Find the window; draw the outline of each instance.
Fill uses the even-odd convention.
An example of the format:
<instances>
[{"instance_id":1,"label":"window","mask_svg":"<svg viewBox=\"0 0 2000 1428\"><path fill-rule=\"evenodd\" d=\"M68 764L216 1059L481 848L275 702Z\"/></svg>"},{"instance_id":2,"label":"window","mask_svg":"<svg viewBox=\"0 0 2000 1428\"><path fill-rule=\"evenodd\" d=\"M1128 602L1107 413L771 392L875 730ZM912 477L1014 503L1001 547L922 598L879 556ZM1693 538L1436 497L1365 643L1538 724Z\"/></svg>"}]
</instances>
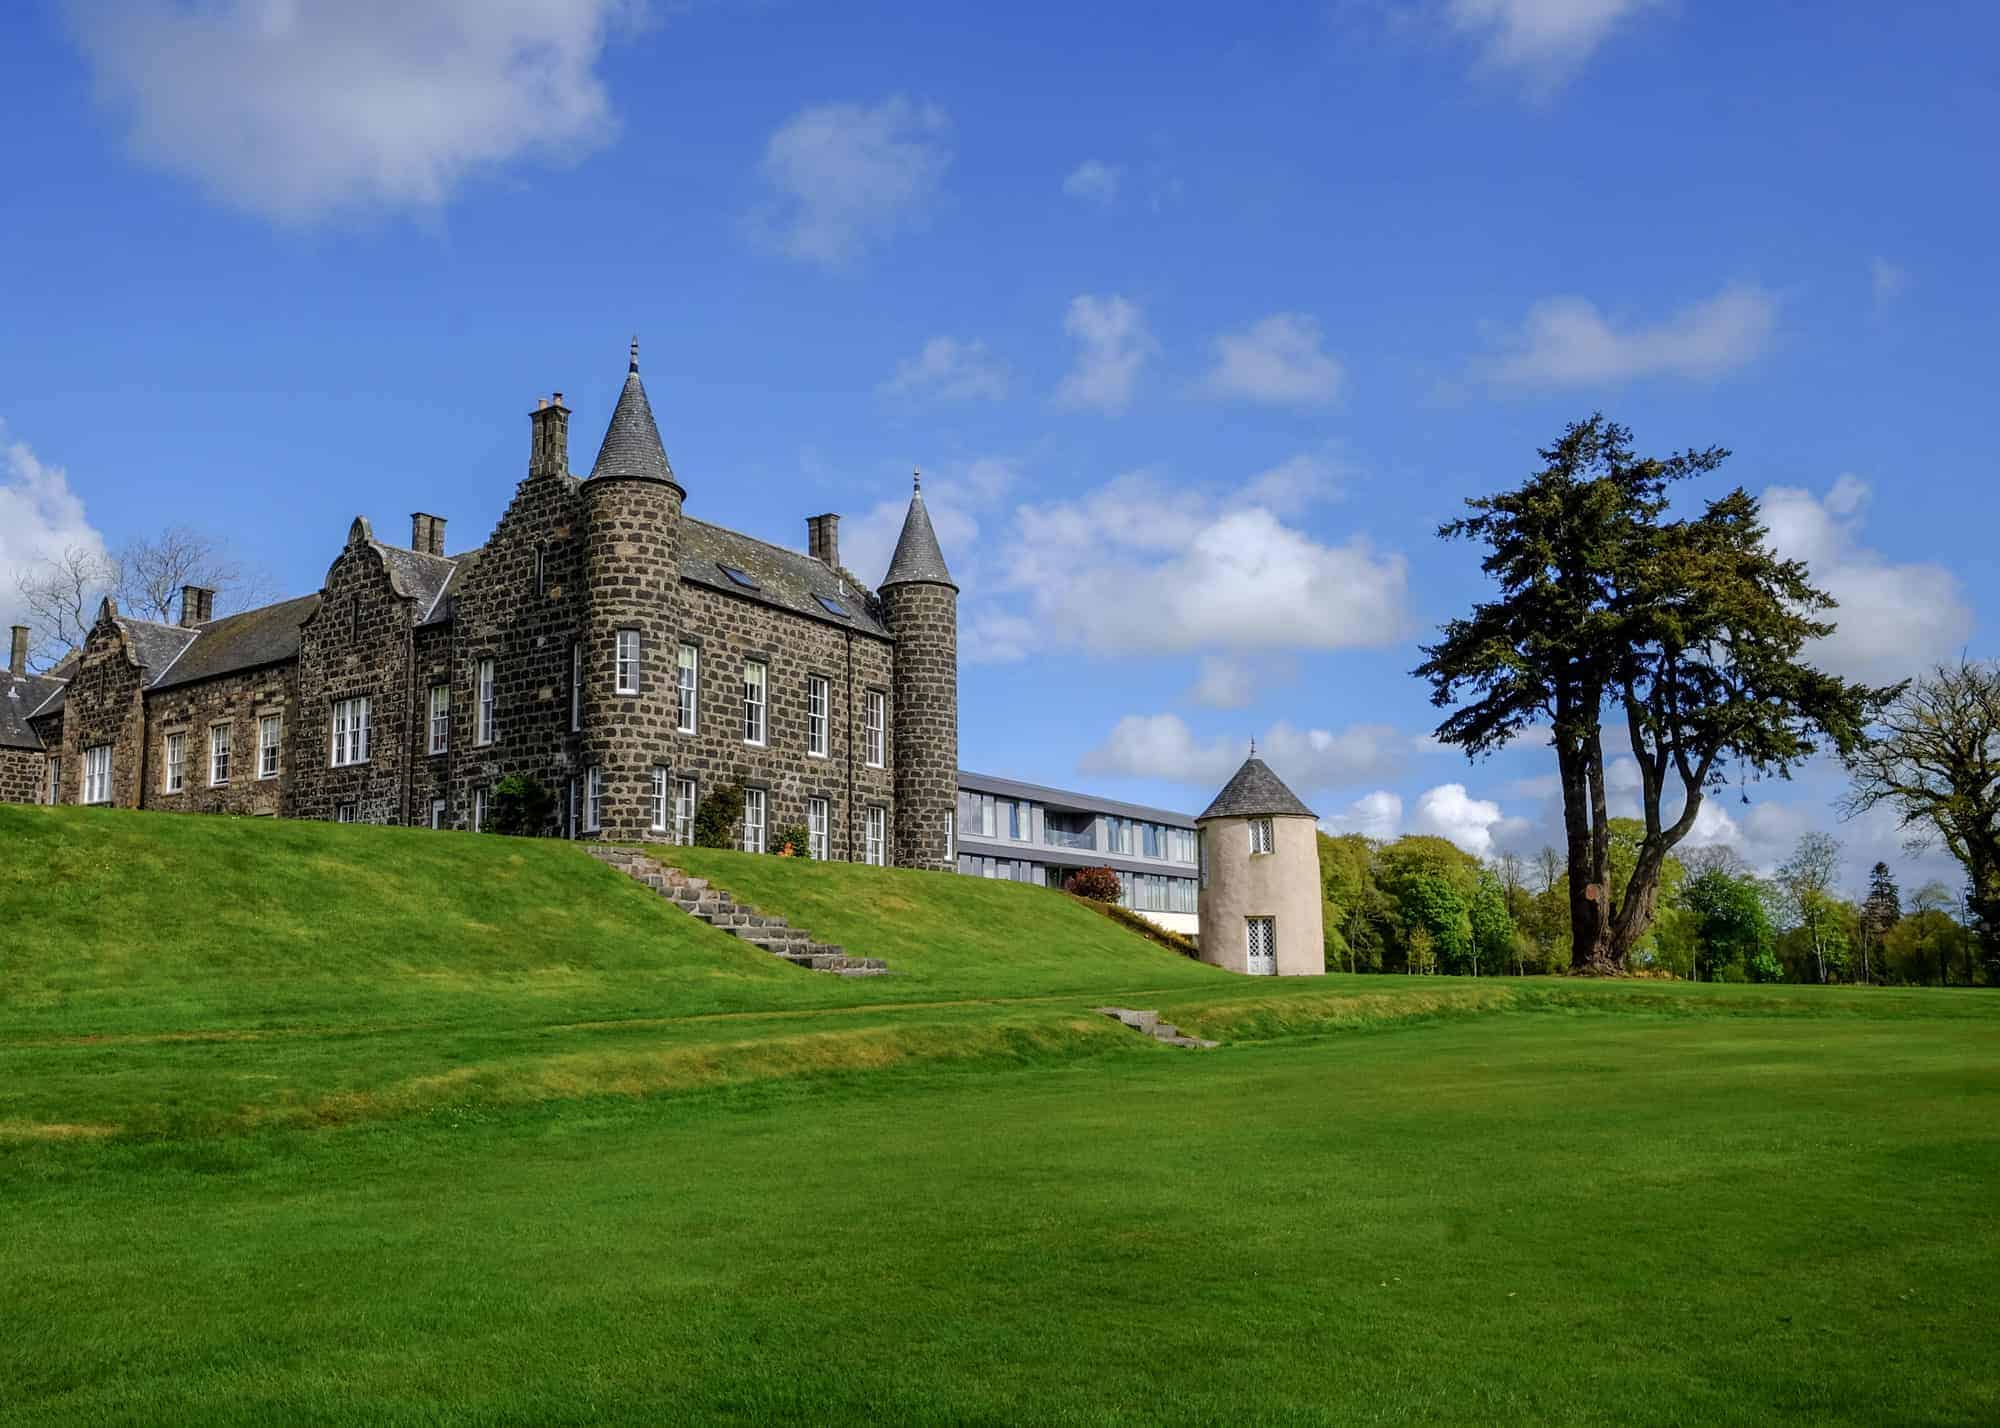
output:
<instances>
[{"instance_id":1,"label":"window","mask_svg":"<svg viewBox=\"0 0 2000 1428\"><path fill-rule=\"evenodd\" d=\"M1275 948L1274 919L1269 917L1247 917L1246 922L1246 938L1249 963L1248 970L1253 974L1275 974Z\"/></svg>"},{"instance_id":2,"label":"window","mask_svg":"<svg viewBox=\"0 0 2000 1428\"><path fill-rule=\"evenodd\" d=\"M808 840L809 857L817 861L827 861L829 857L829 831L830 815L829 800L816 797L808 800L807 808Z\"/></svg>"},{"instance_id":3,"label":"window","mask_svg":"<svg viewBox=\"0 0 2000 1428\"><path fill-rule=\"evenodd\" d=\"M847 610L839 602L824 595L816 595L815 598L818 604L828 613L833 616L844 620L849 618Z\"/></svg>"},{"instance_id":4,"label":"window","mask_svg":"<svg viewBox=\"0 0 2000 1428\"><path fill-rule=\"evenodd\" d=\"M885 765L884 733L886 697L881 691L868 691L865 700L864 733L864 753L867 766L879 768Z\"/></svg>"},{"instance_id":5,"label":"window","mask_svg":"<svg viewBox=\"0 0 2000 1428\"><path fill-rule=\"evenodd\" d=\"M546 559L545 547L537 546L535 552L535 588L538 596L545 593Z\"/></svg>"},{"instance_id":6,"label":"window","mask_svg":"<svg viewBox=\"0 0 2000 1428\"><path fill-rule=\"evenodd\" d=\"M581 642L572 641L570 648L571 660L570 703L570 728L572 732L580 731L581 725L583 670L583 650Z\"/></svg>"},{"instance_id":7,"label":"window","mask_svg":"<svg viewBox=\"0 0 2000 1428\"><path fill-rule=\"evenodd\" d=\"M435 830L441 830L446 827L447 809L447 800L443 798L435 798L431 801L430 810L430 829Z\"/></svg>"},{"instance_id":8,"label":"window","mask_svg":"<svg viewBox=\"0 0 2000 1428\"><path fill-rule=\"evenodd\" d=\"M280 771L282 739L282 716L274 714L261 717L259 723L259 755L258 778L265 779L276 777Z\"/></svg>"},{"instance_id":9,"label":"window","mask_svg":"<svg viewBox=\"0 0 2000 1428\"><path fill-rule=\"evenodd\" d=\"M60 788L61 762L60 758L51 757L48 761L47 802L49 806L54 806L59 802Z\"/></svg>"},{"instance_id":10,"label":"window","mask_svg":"<svg viewBox=\"0 0 2000 1428\"><path fill-rule=\"evenodd\" d=\"M824 757L828 754L828 721L829 681L820 677L810 677L808 681L808 755Z\"/></svg>"},{"instance_id":11,"label":"window","mask_svg":"<svg viewBox=\"0 0 2000 1428\"><path fill-rule=\"evenodd\" d=\"M488 791L483 785L474 790L472 832L483 832L487 814Z\"/></svg>"},{"instance_id":12,"label":"window","mask_svg":"<svg viewBox=\"0 0 2000 1428\"><path fill-rule=\"evenodd\" d=\"M1209 884L1209 870L1207 857L1206 836L1205 830L1197 830L1197 851L1199 887L1206 889Z\"/></svg>"},{"instance_id":13,"label":"window","mask_svg":"<svg viewBox=\"0 0 2000 1428\"><path fill-rule=\"evenodd\" d=\"M718 564L718 567L731 582L745 589L756 590L761 589L754 579L740 568L725 564Z\"/></svg>"},{"instance_id":14,"label":"window","mask_svg":"<svg viewBox=\"0 0 2000 1428\"><path fill-rule=\"evenodd\" d=\"M370 700L366 697L357 697L334 702L333 709L330 764L339 767L367 762L369 757L370 723Z\"/></svg>"},{"instance_id":15,"label":"window","mask_svg":"<svg viewBox=\"0 0 2000 1428\"><path fill-rule=\"evenodd\" d=\"M743 839L742 846L745 852L762 853L766 850L766 828L767 792L761 789L744 789Z\"/></svg>"},{"instance_id":16,"label":"window","mask_svg":"<svg viewBox=\"0 0 2000 1428\"><path fill-rule=\"evenodd\" d=\"M664 767L654 766L651 775L651 811L650 828L656 832L665 832L668 827L669 813L668 774Z\"/></svg>"},{"instance_id":17,"label":"window","mask_svg":"<svg viewBox=\"0 0 2000 1428\"><path fill-rule=\"evenodd\" d=\"M475 743L479 745L492 744L495 734L495 661L489 658L480 660L477 667Z\"/></svg>"},{"instance_id":18,"label":"window","mask_svg":"<svg viewBox=\"0 0 2000 1428\"><path fill-rule=\"evenodd\" d=\"M573 839L577 836L579 829L579 782L574 776L567 781L567 817L565 825L565 836Z\"/></svg>"},{"instance_id":19,"label":"window","mask_svg":"<svg viewBox=\"0 0 2000 1428\"><path fill-rule=\"evenodd\" d=\"M766 742L767 726L767 667L761 662L747 661L743 673L744 727L744 743L762 746Z\"/></svg>"},{"instance_id":20,"label":"window","mask_svg":"<svg viewBox=\"0 0 2000 1428\"><path fill-rule=\"evenodd\" d=\"M184 775L186 744L185 733L173 733L166 736L165 745L165 791L169 793L180 793L184 786Z\"/></svg>"},{"instance_id":21,"label":"window","mask_svg":"<svg viewBox=\"0 0 2000 1428\"><path fill-rule=\"evenodd\" d=\"M445 753L449 746L450 714L450 691L448 685L436 685L431 688L429 695L429 725L428 752L433 755Z\"/></svg>"},{"instance_id":22,"label":"window","mask_svg":"<svg viewBox=\"0 0 2000 1428\"><path fill-rule=\"evenodd\" d=\"M632 629L624 629L616 632L615 659L616 693L637 695L640 691L641 666L640 661L640 631Z\"/></svg>"},{"instance_id":23,"label":"window","mask_svg":"<svg viewBox=\"0 0 2000 1428\"><path fill-rule=\"evenodd\" d=\"M1254 854L1267 854L1273 852L1273 829L1272 820L1268 818L1251 819L1249 826L1250 852Z\"/></svg>"},{"instance_id":24,"label":"window","mask_svg":"<svg viewBox=\"0 0 2000 1428\"><path fill-rule=\"evenodd\" d=\"M112 747L106 744L91 747L84 751L84 772L83 803L88 804L108 803L112 798L111 787Z\"/></svg>"},{"instance_id":25,"label":"window","mask_svg":"<svg viewBox=\"0 0 2000 1428\"><path fill-rule=\"evenodd\" d=\"M603 794L603 778L601 769L592 766L587 772L585 782L584 815L584 832L596 832L601 829Z\"/></svg>"},{"instance_id":26,"label":"window","mask_svg":"<svg viewBox=\"0 0 2000 1428\"><path fill-rule=\"evenodd\" d=\"M336 821L342 823L357 823L357 806L353 801L340 803L336 809Z\"/></svg>"},{"instance_id":27,"label":"window","mask_svg":"<svg viewBox=\"0 0 2000 1428\"><path fill-rule=\"evenodd\" d=\"M946 851L948 859L955 859L956 855L955 830L954 815L947 813L945 830L946 834Z\"/></svg>"},{"instance_id":28,"label":"window","mask_svg":"<svg viewBox=\"0 0 2000 1428\"><path fill-rule=\"evenodd\" d=\"M675 782L673 841L683 845L691 845L693 841L693 831L696 803L696 781L692 778L679 778Z\"/></svg>"},{"instance_id":29,"label":"window","mask_svg":"<svg viewBox=\"0 0 2000 1428\"><path fill-rule=\"evenodd\" d=\"M682 643L679 647L677 662L677 727L680 733L696 733L697 690L699 658L698 648L694 644Z\"/></svg>"},{"instance_id":30,"label":"window","mask_svg":"<svg viewBox=\"0 0 2000 1428\"><path fill-rule=\"evenodd\" d=\"M874 866L884 866L886 862L886 810L878 805L866 809L865 830L865 862Z\"/></svg>"},{"instance_id":31,"label":"window","mask_svg":"<svg viewBox=\"0 0 2000 1428\"><path fill-rule=\"evenodd\" d=\"M228 785L230 776L232 726L225 724L210 727L210 770L209 783L212 787Z\"/></svg>"}]
</instances>

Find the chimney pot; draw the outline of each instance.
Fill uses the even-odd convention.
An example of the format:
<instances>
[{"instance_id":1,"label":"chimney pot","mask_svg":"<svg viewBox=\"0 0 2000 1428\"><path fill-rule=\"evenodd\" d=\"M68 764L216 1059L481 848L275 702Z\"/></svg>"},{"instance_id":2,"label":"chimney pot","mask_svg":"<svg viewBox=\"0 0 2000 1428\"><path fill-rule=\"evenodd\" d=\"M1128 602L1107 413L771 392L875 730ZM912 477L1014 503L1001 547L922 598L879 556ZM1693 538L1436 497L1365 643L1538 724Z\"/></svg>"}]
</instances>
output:
<instances>
[{"instance_id":1,"label":"chimney pot","mask_svg":"<svg viewBox=\"0 0 2000 1428\"><path fill-rule=\"evenodd\" d=\"M11 645L9 667L11 673L17 675L25 675L29 637L29 628L23 625L13 625L11 629Z\"/></svg>"},{"instance_id":2,"label":"chimney pot","mask_svg":"<svg viewBox=\"0 0 2000 1428\"><path fill-rule=\"evenodd\" d=\"M184 584L181 593L181 611L179 625L185 628L191 628L209 621L212 617L213 603L215 592L212 588Z\"/></svg>"},{"instance_id":3,"label":"chimney pot","mask_svg":"<svg viewBox=\"0 0 2000 1428\"><path fill-rule=\"evenodd\" d=\"M839 568L838 533L839 516L833 512L807 517L808 533L808 551L811 557L819 560L831 568Z\"/></svg>"}]
</instances>

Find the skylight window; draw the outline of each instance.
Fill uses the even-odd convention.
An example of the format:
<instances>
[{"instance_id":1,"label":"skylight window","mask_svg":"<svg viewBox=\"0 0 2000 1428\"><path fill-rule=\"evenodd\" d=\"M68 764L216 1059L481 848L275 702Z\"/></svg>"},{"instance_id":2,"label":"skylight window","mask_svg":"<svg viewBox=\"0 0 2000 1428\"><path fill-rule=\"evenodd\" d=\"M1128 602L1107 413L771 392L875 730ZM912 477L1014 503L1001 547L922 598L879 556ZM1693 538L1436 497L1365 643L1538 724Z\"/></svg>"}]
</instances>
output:
<instances>
[{"instance_id":1,"label":"skylight window","mask_svg":"<svg viewBox=\"0 0 2000 1428\"><path fill-rule=\"evenodd\" d=\"M754 590L761 589L756 581L747 573L741 569L727 564L719 564L718 568L735 584L745 589Z\"/></svg>"},{"instance_id":2,"label":"skylight window","mask_svg":"<svg viewBox=\"0 0 2000 1428\"><path fill-rule=\"evenodd\" d=\"M826 612L838 618L845 619L849 618L848 612L839 602L824 595L815 595L816 600Z\"/></svg>"}]
</instances>

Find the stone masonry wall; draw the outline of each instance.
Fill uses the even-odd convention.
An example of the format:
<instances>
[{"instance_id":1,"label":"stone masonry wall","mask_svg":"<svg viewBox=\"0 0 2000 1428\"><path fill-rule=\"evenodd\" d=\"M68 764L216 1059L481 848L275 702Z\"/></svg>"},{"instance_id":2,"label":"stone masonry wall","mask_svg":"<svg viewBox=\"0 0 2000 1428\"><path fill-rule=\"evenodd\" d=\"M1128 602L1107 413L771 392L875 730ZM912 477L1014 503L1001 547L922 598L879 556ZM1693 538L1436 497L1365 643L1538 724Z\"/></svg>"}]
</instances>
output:
<instances>
[{"instance_id":1,"label":"stone masonry wall","mask_svg":"<svg viewBox=\"0 0 2000 1428\"><path fill-rule=\"evenodd\" d=\"M164 810L275 816L290 809L288 794L294 753L288 740L296 702L296 665L290 662L153 693L146 700L147 773L142 798L144 807ZM210 728L226 722L232 731L228 782L220 787L210 783ZM278 771L267 778L260 773L260 719L272 715L282 720ZM185 756L182 792L168 793L167 737L176 731L185 735Z\"/></svg>"},{"instance_id":2,"label":"stone masonry wall","mask_svg":"<svg viewBox=\"0 0 2000 1428\"><path fill-rule=\"evenodd\" d=\"M43 753L35 750L0 748L0 803L42 803L45 793L45 763Z\"/></svg>"},{"instance_id":3,"label":"stone masonry wall","mask_svg":"<svg viewBox=\"0 0 2000 1428\"><path fill-rule=\"evenodd\" d=\"M77 804L83 800L83 750L104 743L112 745L112 805L129 808L139 806L145 743L141 686L142 672L129 655L124 633L113 620L100 619L87 635L78 664L66 687L61 731L58 803Z\"/></svg>"},{"instance_id":4,"label":"stone masonry wall","mask_svg":"<svg viewBox=\"0 0 2000 1428\"><path fill-rule=\"evenodd\" d=\"M893 724L898 742L894 757L896 806L894 861L900 866L948 870L955 868L949 824L957 801L957 717L956 592L948 585L923 582L893 585L881 591L886 623L897 637L894 671Z\"/></svg>"}]
</instances>

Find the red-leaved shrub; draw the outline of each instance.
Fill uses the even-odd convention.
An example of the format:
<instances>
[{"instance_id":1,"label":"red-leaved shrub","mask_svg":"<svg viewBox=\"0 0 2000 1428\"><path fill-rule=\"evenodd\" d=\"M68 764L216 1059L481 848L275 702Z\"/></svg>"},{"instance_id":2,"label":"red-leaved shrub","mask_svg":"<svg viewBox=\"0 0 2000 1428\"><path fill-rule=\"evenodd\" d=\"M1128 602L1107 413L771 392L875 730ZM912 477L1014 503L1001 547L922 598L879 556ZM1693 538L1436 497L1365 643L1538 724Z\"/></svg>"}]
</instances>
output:
<instances>
[{"instance_id":1,"label":"red-leaved shrub","mask_svg":"<svg viewBox=\"0 0 2000 1428\"><path fill-rule=\"evenodd\" d=\"M1074 895L1099 902L1116 903L1120 894L1120 884L1116 873L1108 867L1084 868L1068 876L1063 883L1064 890Z\"/></svg>"}]
</instances>

